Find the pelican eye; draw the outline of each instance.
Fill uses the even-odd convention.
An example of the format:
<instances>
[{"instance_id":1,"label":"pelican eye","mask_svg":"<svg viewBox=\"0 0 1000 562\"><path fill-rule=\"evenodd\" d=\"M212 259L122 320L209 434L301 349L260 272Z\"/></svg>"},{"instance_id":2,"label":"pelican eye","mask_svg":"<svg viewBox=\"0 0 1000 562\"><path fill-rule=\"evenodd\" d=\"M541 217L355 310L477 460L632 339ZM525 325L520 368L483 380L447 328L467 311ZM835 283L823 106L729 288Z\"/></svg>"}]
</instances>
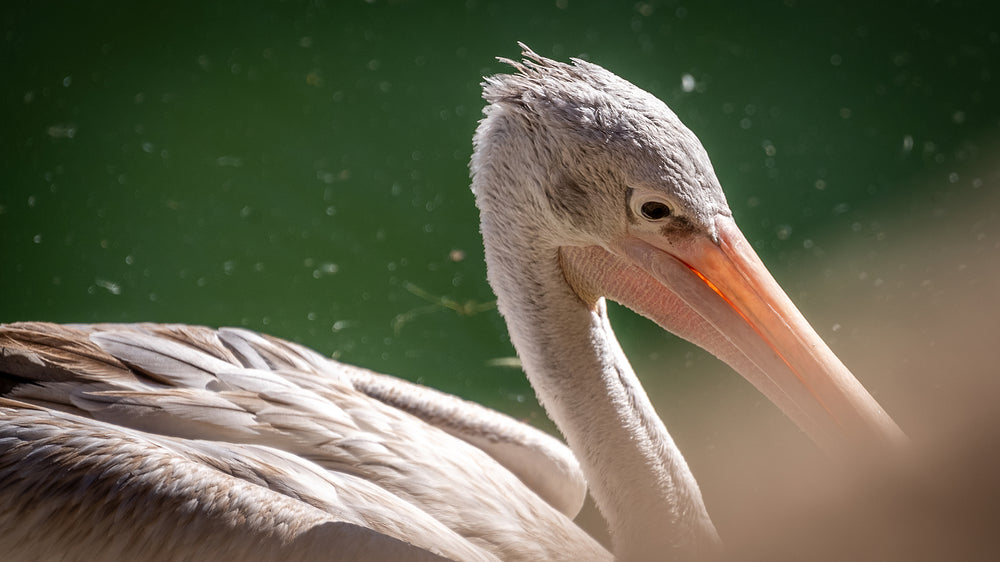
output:
<instances>
[{"instance_id":1,"label":"pelican eye","mask_svg":"<svg viewBox=\"0 0 1000 562\"><path fill-rule=\"evenodd\" d=\"M640 208L640 212L645 219L656 221L667 217L671 214L671 210L669 206L663 202L654 200L643 203Z\"/></svg>"}]
</instances>

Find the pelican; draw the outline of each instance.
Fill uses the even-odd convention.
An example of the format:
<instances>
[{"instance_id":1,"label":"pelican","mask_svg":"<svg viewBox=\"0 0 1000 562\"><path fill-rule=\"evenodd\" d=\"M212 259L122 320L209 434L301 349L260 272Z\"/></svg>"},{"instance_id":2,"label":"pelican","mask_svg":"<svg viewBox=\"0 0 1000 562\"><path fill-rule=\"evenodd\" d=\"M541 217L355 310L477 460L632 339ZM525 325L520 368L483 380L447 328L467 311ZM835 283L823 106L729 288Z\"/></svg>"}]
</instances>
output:
<instances>
[{"instance_id":1,"label":"pelican","mask_svg":"<svg viewBox=\"0 0 1000 562\"><path fill-rule=\"evenodd\" d=\"M717 559L723 548L691 471L648 398L612 332L604 298L617 301L715 354L748 379L832 457L843 460L894 450L906 440L894 422L828 348L774 281L736 225L708 157L697 138L662 101L601 67L578 59L564 64L538 55L522 44L522 61L503 60L514 72L485 78L485 113L475 133L471 172L490 281L527 377L569 446L497 412L414 384L332 361L296 344L241 329L169 325L97 325L9 324L0 331L0 552L14 559L343 559L566 560ZM611 553L573 523L588 487L610 529Z\"/></svg>"}]
</instances>

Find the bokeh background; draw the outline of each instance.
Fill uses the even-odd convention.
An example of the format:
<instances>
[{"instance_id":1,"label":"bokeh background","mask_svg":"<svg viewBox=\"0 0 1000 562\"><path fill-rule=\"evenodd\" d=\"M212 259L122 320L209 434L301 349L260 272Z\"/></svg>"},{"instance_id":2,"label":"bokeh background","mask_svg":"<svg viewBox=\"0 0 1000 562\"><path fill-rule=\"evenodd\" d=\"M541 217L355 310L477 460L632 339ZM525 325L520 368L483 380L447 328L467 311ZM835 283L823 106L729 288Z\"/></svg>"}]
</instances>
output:
<instances>
[{"instance_id":1,"label":"bokeh background","mask_svg":"<svg viewBox=\"0 0 1000 562\"><path fill-rule=\"evenodd\" d=\"M826 340L913 437L936 436L968 423L970 407L996 398L1000 261L1000 16L990 3L936 2L825 3L799 2L459 2L293 0L246 2L5 2L0 8L0 320L168 322L243 326L298 341L338 359L424 383L484 403L554 432L518 367L487 283L467 165L479 112L481 76L506 71L496 56L517 57L519 39L550 58L580 57L602 65L664 99L705 144L740 225L776 277ZM805 493L812 469L826 462L798 430L724 364L623 309L612 307L612 322L662 416L691 463L722 535L738 537L748 517L775 495ZM583 523L600 535L602 525L591 510Z\"/></svg>"}]
</instances>

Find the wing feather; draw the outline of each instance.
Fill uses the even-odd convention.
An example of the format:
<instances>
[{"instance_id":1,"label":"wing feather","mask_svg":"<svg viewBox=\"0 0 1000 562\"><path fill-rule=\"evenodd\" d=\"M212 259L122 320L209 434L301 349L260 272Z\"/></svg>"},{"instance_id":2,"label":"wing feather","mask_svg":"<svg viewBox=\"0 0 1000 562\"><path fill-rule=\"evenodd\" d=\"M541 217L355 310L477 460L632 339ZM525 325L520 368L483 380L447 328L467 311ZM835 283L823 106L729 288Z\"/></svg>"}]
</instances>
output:
<instances>
[{"instance_id":1,"label":"wing feather","mask_svg":"<svg viewBox=\"0 0 1000 562\"><path fill-rule=\"evenodd\" d=\"M265 448L201 442L181 442L67 414L33 408L23 403L0 399L0 498L6 509L0 511L0 549L12 559L49 558L87 560L154 559L272 560L311 560L328 558L332 551L348 559L381 560L388 558L431 560L455 559L488 560L494 557L448 530L426 514L365 481L346 475L331 475L302 459ZM82 518L88 522L86 528L72 523Z\"/></svg>"},{"instance_id":2,"label":"wing feather","mask_svg":"<svg viewBox=\"0 0 1000 562\"><path fill-rule=\"evenodd\" d=\"M42 324L0 326L0 375L7 397L44 407L51 416L84 416L103 429L92 431L93 442L100 444L103 435L115 435L109 442L120 444L122 438L105 430L142 432L143 438L192 462L260 486L261 474L273 474L264 487L325 512L339 504L306 492L318 479L327 483L318 489L339 490L342 507L356 501L367 510L363 519L368 527L396 537L373 518L383 504L403 518L413 509L471 546L506 559L554 559L572 553L586 559L605 559L609 554L559 510L575 512L573 494L584 494L579 469L566 447L538 431L493 411L435 391L331 361L301 346L239 329L210 330L198 327L166 325L85 325L60 328ZM345 498L345 490L377 490L377 496ZM94 484L93 476L82 476L77 485L84 489ZM364 485L330 485L345 478ZM555 477L566 476L570 484L554 484Z\"/></svg>"}]
</instances>

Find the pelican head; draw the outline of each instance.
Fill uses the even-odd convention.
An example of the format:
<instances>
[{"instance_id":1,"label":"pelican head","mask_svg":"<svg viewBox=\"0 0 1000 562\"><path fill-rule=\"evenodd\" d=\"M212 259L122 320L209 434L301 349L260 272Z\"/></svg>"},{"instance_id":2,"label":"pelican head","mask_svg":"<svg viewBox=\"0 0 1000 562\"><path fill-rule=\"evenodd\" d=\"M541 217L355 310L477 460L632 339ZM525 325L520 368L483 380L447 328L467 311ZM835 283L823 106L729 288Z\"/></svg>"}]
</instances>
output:
<instances>
[{"instance_id":1,"label":"pelican head","mask_svg":"<svg viewBox=\"0 0 1000 562\"><path fill-rule=\"evenodd\" d=\"M711 351L750 381L825 449L837 457L904 440L900 430L814 331L776 283L736 225L708 155L697 138L662 101L599 66L578 59L567 65L542 57L525 48L523 62L506 61L518 72L486 79L484 97L490 102L476 134L472 163L473 187L482 216L490 276L495 288L513 274L500 271L525 255L556 256L562 277L583 304L595 310L603 307L600 297L609 297L652 319L662 327Z\"/></svg>"}]
</instances>

